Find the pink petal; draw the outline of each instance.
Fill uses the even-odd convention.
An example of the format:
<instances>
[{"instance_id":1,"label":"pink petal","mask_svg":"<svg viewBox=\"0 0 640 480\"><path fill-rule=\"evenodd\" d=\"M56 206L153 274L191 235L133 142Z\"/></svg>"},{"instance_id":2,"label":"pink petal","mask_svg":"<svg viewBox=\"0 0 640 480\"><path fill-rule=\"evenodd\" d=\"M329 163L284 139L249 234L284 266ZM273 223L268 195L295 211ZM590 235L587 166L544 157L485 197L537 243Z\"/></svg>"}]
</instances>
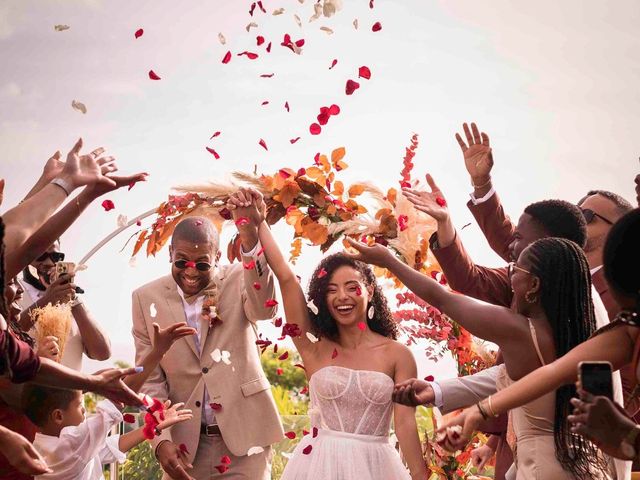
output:
<instances>
[{"instance_id":1,"label":"pink petal","mask_svg":"<svg viewBox=\"0 0 640 480\"><path fill-rule=\"evenodd\" d=\"M330 70L334 68L338 62L338 60L337 59L333 59L333 60L330 67L329 68Z\"/></svg>"},{"instance_id":2,"label":"pink petal","mask_svg":"<svg viewBox=\"0 0 640 480\"><path fill-rule=\"evenodd\" d=\"M381 30L382 28L381 23L379 22L377 22L373 24L372 29L373 32L377 32Z\"/></svg>"},{"instance_id":3,"label":"pink petal","mask_svg":"<svg viewBox=\"0 0 640 480\"><path fill-rule=\"evenodd\" d=\"M232 55L230 51L228 51L223 58L222 62L223 64L227 64L231 61Z\"/></svg>"},{"instance_id":4,"label":"pink petal","mask_svg":"<svg viewBox=\"0 0 640 480\"><path fill-rule=\"evenodd\" d=\"M205 147L207 151L213 155L216 160L220 158L219 154L213 149L209 147Z\"/></svg>"},{"instance_id":5,"label":"pink petal","mask_svg":"<svg viewBox=\"0 0 640 480\"><path fill-rule=\"evenodd\" d=\"M141 37L145 31L141 28L137 30L134 35L136 39Z\"/></svg>"},{"instance_id":6,"label":"pink petal","mask_svg":"<svg viewBox=\"0 0 640 480\"><path fill-rule=\"evenodd\" d=\"M231 464L231 460L229 456L225 455L221 458L220 463L222 464L229 465Z\"/></svg>"},{"instance_id":7,"label":"pink petal","mask_svg":"<svg viewBox=\"0 0 640 480\"><path fill-rule=\"evenodd\" d=\"M215 411L220 411L222 409L222 405L221 404L212 402L211 404L210 402L210 407Z\"/></svg>"},{"instance_id":8,"label":"pink petal","mask_svg":"<svg viewBox=\"0 0 640 480\"><path fill-rule=\"evenodd\" d=\"M328 273L324 268L321 268L319 272L317 274L317 278L321 278L325 277Z\"/></svg>"},{"instance_id":9,"label":"pink petal","mask_svg":"<svg viewBox=\"0 0 640 480\"><path fill-rule=\"evenodd\" d=\"M370 69L366 66L361 66L359 69L359 77L364 78L368 80L371 78L371 73Z\"/></svg>"},{"instance_id":10,"label":"pink petal","mask_svg":"<svg viewBox=\"0 0 640 480\"><path fill-rule=\"evenodd\" d=\"M214 132L212 136L211 135L210 140L220 135L221 132L219 131L215 131L217 132Z\"/></svg>"},{"instance_id":11,"label":"pink petal","mask_svg":"<svg viewBox=\"0 0 640 480\"><path fill-rule=\"evenodd\" d=\"M290 139L290 143L293 144L294 144L298 141L299 141L301 137L297 137L293 139Z\"/></svg>"},{"instance_id":12,"label":"pink petal","mask_svg":"<svg viewBox=\"0 0 640 480\"><path fill-rule=\"evenodd\" d=\"M258 282L254 282L253 284L253 288L256 290L260 290L261 288L261 284Z\"/></svg>"},{"instance_id":13,"label":"pink petal","mask_svg":"<svg viewBox=\"0 0 640 480\"><path fill-rule=\"evenodd\" d=\"M270 308L278 305L278 304L277 300L273 299L269 299L265 301L264 306L268 308Z\"/></svg>"},{"instance_id":14,"label":"pink petal","mask_svg":"<svg viewBox=\"0 0 640 480\"><path fill-rule=\"evenodd\" d=\"M264 37L259 35L256 39L257 43L257 47L258 46L262 45L265 41Z\"/></svg>"},{"instance_id":15,"label":"pink petal","mask_svg":"<svg viewBox=\"0 0 640 480\"><path fill-rule=\"evenodd\" d=\"M161 78L152 70L151 69L148 73L149 78L152 80L160 80Z\"/></svg>"},{"instance_id":16,"label":"pink petal","mask_svg":"<svg viewBox=\"0 0 640 480\"><path fill-rule=\"evenodd\" d=\"M350 79L346 82L346 86L345 91L347 95L351 95L354 91L360 87L359 83Z\"/></svg>"},{"instance_id":17,"label":"pink petal","mask_svg":"<svg viewBox=\"0 0 640 480\"><path fill-rule=\"evenodd\" d=\"M307 455L311 453L312 449L312 445L308 445L302 450L303 454Z\"/></svg>"},{"instance_id":18,"label":"pink petal","mask_svg":"<svg viewBox=\"0 0 640 480\"><path fill-rule=\"evenodd\" d=\"M331 358L334 359L338 356L338 352L336 348L335 347L332 353Z\"/></svg>"},{"instance_id":19,"label":"pink petal","mask_svg":"<svg viewBox=\"0 0 640 480\"><path fill-rule=\"evenodd\" d=\"M113 201L106 199L101 204L105 211L109 211L115 208Z\"/></svg>"},{"instance_id":20,"label":"pink petal","mask_svg":"<svg viewBox=\"0 0 640 480\"><path fill-rule=\"evenodd\" d=\"M259 145L263 147L267 152L268 150L266 143L263 139L260 139L258 143L259 143Z\"/></svg>"},{"instance_id":21,"label":"pink petal","mask_svg":"<svg viewBox=\"0 0 640 480\"><path fill-rule=\"evenodd\" d=\"M272 73L270 74L261 74L260 77L263 78L271 78L275 75Z\"/></svg>"},{"instance_id":22,"label":"pink petal","mask_svg":"<svg viewBox=\"0 0 640 480\"><path fill-rule=\"evenodd\" d=\"M366 329L366 324L363 322L358 322L358 324L357 325L360 330L363 331Z\"/></svg>"},{"instance_id":23,"label":"pink petal","mask_svg":"<svg viewBox=\"0 0 640 480\"><path fill-rule=\"evenodd\" d=\"M290 108L287 100L284 105L284 107L287 111L288 113L290 110Z\"/></svg>"},{"instance_id":24,"label":"pink petal","mask_svg":"<svg viewBox=\"0 0 640 480\"><path fill-rule=\"evenodd\" d=\"M332 115L338 115L340 112L340 108L338 105L334 104L332 104L329 108L329 114Z\"/></svg>"},{"instance_id":25,"label":"pink petal","mask_svg":"<svg viewBox=\"0 0 640 480\"><path fill-rule=\"evenodd\" d=\"M218 472L221 474L226 473L229 469L230 468L226 465L218 465L214 467L218 470Z\"/></svg>"},{"instance_id":26,"label":"pink petal","mask_svg":"<svg viewBox=\"0 0 640 480\"><path fill-rule=\"evenodd\" d=\"M247 217L240 217L235 220L236 227L237 226L242 226L247 225L251 222L250 221Z\"/></svg>"},{"instance_id":27,"label":"pink petal","mask_svg":"<svg viewBox=\"0 0 640 480\"><path fill-rule=\"evenodd\" d=\"M321 126L316 123L312 123L309 129L311 134L313 135L317 135L321 133Z\"/></svg>"}]
</instances>

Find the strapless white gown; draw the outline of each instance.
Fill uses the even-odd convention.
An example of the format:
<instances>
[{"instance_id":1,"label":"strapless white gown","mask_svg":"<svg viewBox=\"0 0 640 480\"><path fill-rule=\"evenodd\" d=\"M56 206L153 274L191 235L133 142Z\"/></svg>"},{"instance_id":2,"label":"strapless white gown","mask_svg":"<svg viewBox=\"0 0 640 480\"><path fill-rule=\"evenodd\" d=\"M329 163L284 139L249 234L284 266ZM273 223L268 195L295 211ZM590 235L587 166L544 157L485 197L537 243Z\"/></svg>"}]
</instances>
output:
<instances>
[{"instance_id":1,"label":"strapless white gown","mask_svg":"<svg viewBox=\"0 0 640 480\"><path fill-rule=\"evenodd\" d=\"M309 381L311 426L318 428L318 434L314 439L311 433L303 437L295 449L283 473L282 480L410 480L409 472L402 463L399 454L390 443L389 434L393 405L391 399L394 382L388 375L376 371L356 370L335 366L327 366L314 373ZM304 453L310 445L312 451Z\"/></svg>"}]
</instances>

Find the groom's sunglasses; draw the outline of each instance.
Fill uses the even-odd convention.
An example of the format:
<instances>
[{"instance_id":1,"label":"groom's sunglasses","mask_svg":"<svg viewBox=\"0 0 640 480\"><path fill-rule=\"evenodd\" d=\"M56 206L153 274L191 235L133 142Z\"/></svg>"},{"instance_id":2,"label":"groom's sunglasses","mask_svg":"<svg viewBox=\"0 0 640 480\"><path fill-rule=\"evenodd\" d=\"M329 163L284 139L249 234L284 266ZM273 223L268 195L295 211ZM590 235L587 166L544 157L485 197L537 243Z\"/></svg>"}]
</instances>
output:
<instances>
[{"instance_id":1,"label":"groom's sunglasses","mask_svg":"<svg viewBox=\"0 0 640 480\"><path fill-rule=\"evenodd\" d=\"M56 263L60 261L64 261L65 257L65 253L59 252L54 251L52 252L46 252L44 253L36 259L38 262L42 262L46 260L48 257L54 263Z\"/></svg>"},{"instance_id":2,"label":"groom's sunglasses","mask_svg":"<svg viewBox=\"0 0 640 480\"><path fill-rule=\"evenodd\" d=\"M206 262L199 262L195 263L190 261L182 260L177 260L173 262L175 267L182 270L188 267L193 267L200 271L207 271L211 269L212 265Z\"/></svg>"}]
</instances>

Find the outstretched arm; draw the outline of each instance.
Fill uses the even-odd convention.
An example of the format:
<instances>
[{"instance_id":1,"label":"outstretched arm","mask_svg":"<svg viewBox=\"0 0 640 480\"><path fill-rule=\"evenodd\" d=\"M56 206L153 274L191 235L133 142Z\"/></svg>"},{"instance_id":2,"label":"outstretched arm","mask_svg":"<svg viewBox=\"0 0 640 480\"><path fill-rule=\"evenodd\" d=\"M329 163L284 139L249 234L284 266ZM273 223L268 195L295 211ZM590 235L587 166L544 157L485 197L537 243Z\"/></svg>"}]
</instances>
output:
<instances>
[{"instance_id":1,"label":"outstretched arm","mask_svg":"<svg viewBox=\"0 0 640 480\"><path fill-rule=\"evenodd\" d=\"M349 243L359 252L355 254L347 254L358 260L388 269L408 288L428 303L446 314L465 328L473 335L493 342L503 346L513 345L514 336L529 334L523 322L513 320L519 316L507 308L489 304L458 294L451 292L432 279L418 272L396 258L389 249L378 244L370 247L362 243L349 240Z\"/></svg>"}]
</instances>

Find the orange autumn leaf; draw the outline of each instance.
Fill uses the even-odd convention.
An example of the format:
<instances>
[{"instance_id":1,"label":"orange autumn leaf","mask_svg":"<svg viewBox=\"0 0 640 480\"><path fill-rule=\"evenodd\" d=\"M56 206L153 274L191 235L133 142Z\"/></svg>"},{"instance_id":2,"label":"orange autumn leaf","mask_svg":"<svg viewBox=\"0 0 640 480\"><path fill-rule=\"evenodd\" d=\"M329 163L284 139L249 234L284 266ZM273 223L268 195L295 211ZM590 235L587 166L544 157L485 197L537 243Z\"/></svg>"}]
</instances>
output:
<instances>
[{"instance_id":1,"label":"orange autumn leaf","mask_svg":"<svg viewBox=\"0 0 640 480\"><path fill-rule=\"evenodd\" d=\"M391 213L391 209L387 208L383 208L381 209L380 209L376 212L375 217L376 220L380 219L383 215L390 215Z\"/></svg>"},{"instance_id":2,"label":"orange autumn leaf","mask_svg":"<svg viewBox=\"0 0 640 480\"><path fill-rule=\"evenodd\" d=\"M332 151L331 156L331 163L335 166L337 162L338 162L343 159L346 153L346 151L344 147L340 147Z\"/></svg>"},{"instance_id":3,"label":"orange autumn leaf","mask_svg":"<svg viewBox=\"0 0 640 480\"><path fill-rule=\"evenodd\" d=\"M318 193L313 196L314 203L320 208L323 208L326 204L326 199L324 194L322 193Z\"/></svg>"},{"instance_id":4,"label":"orange autumn leaf","mask_svg":"<svg viewBox=\"0 0 640 480\"><path fill-rule=\"evenodd\" d=\"M277 195L274 195L274 199L279 201L286 208L292 205L297 196L301 191L300 186L295 181L291 180L287 180L283 187L280 190Z\"/></svg>"},{"instance_id":5,"label":"orange autumn leaf","mask_svg":"<svg viewBox=\"0 0 640 480\"><path fill-rule=\"evenodd\" d=\"M333 204L329 204L331 205L328 205L326 210L328 215L334 215L337 213L337 209L335 205Z\"/></svg>"},{"instance_id":6,"label":"orange autumn leaf","mask_svg":"<svg viewBox=\"0 0 640 480\"><path fill-rule=\"evenodd\" d=\"M353 198L360 195L364 192L365 188L365 186L361 184L352 184L348 190L348 194L349 198Z\"/></svg>"},{"instance_id":7,"label":"orange autumn leaf","mask_svg":"<svg viewBox=\"0 0 640 480\"><path fill-rule=\"evenodd\" d=\"M154 230L149 238L147 242L147 248L146 250L147 256L154 255L154 257L157 250L156 247L156 242L159 237L159 232L156 230Z\"/></svg>"},{"instance_id":8,"label":"orange autumn leaf","mask_svg":"<svg viewBox=\"0 0 640 480\"><path fill-rule=\"evenodd\" d=\"M302 225L304 238L305 237L315 245L322 245L328 238L328 231L327 227L318 223L308 217L303 220Z\"/></svg>"},{"instance_id":9,"label":"orange autumn leaf","mask_svg":"<svg viewBox=\"0 0 640 480\"><path fill-rule=\"evenodd\" d=\"M315 166L313 166L306 168L306 170L305 175L309 178L321 184L324 184L325 178L326 178L323 172L320 168Z\"/></svg>"},{"instance_id":10,"label":"orange autumn leaf","mask_svg":"<svg viewBox=\"0 0 640 480\"><path fill-rule=\"evenodd\" d=\"M295 264L298 257L300 256L302 247L302 239L298 236L291 244L291 248L289 262L293 264Z\"/></svg>"},{"instance_id":11,"label":"orange autumn leaf","mask_svg":"<svg viewBox=\"0 0 640 480\"><path fill-rule=\"evenodd\" d=\"M338 197L342 196L344 192L344 185L342 181L337 181L334 183L334 187L332 193L332 194Z\"/></svg>"},{"instance_id":12,"label":"orange autumn leaf","mask_svg":"<svg viewBox=\"0 0 640 480\"><path fill-rule=\"evenodd\" d=\"M395 216L391 214L386 214L381 216L380 221L380 229L379 231L381 235L387 238L397 238L397 234L398 224Z\"/></svg>"},{"instance_id":13,"label":"orange autumn leaf","mask_svg":"<svg viewBox=\"0 0 640 480\"><path fill-rule=\"evenodd\" d=\"M397 190L394 188L390 188L387 193L387 199L391 204L395 206L397 197Z\"/></svg>"},{"instance_id":14,"label":"orange autumn leaf","mask_svg":"<svg viewBox=\"0 0 640 480\"><path fill-rule=\"evenodd\" d=\"M138 253L147 237L147 231L143 230L138 237L133 251L132 256L134 256Z\"/></svg>"},{"instance_id":15,"label":"orange autumn leaf","mask_svg":"<svg viewBox=\"0 0 640 480\"><path fill-rule=\"evenodd\" d=\"M318 159L319 166L321 167L323 171L327 173L331 170L331 166L326 155L320 155Z\"/></svg>"},{"instance_id":16,"label":"orange autumn leaf","mask_svg":"<svg viewBox=\"0 0 640 480\"><path fill-rule=\"evenodd\" d=\"M303 212L297 208L293 208L287 209L286 218L286 223L294 227L296 234L301 234L303 230L301 225L302 221L305 216Z\"/></svg>"}]
</instances>

